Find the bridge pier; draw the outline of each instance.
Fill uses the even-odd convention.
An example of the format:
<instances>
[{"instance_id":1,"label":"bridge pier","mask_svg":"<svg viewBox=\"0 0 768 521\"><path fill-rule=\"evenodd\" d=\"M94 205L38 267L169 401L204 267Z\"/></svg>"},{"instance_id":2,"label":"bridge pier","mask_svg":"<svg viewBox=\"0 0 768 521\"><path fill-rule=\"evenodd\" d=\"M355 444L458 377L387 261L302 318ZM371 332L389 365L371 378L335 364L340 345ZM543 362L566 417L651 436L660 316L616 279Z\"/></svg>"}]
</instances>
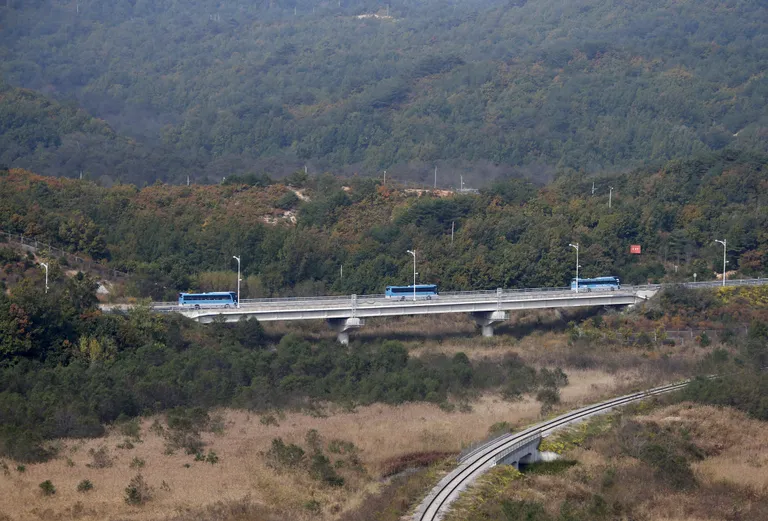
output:
<instances>
[{"instance_id":1,"label":"bridge pier","mask_svg":"<svg viewBox=\"0 0 768 521\"><path fill-rule=\"evenodd\" d=\"M470 313L476 323L481 329L483 337L492 337L494 333L493 324L505 321L509 319L509 313L506 311L496 310L498 311L480 312Z\"/></svg>"},{"instance_id":2,"label":"bridge pier","mask_svg":"<svg viewBox=\"0 0 768 521\"><path fill-rule=\"evenodd\" d=\"M338 333L337 338L338 342L344 345L349 345L349 335L348 331L351 329L357 329L363 326L366 322L362 319L357 317L350 317L352 318L340 319L330 319L327 321L330 327L334 329Z\"/></svg>"}]
</instances>

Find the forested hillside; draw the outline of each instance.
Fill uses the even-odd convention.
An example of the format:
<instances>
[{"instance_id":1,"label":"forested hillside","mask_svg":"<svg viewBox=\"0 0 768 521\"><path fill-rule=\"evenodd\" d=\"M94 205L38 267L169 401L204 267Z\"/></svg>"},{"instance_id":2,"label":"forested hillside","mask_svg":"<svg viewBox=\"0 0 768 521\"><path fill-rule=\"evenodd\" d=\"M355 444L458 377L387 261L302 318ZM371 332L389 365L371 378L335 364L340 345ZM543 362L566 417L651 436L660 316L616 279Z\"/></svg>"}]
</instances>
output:
<instances>
[{"instance_id":1,"label":"forested hillside","mask_svg":"<svg viewBox=\"0 0 768 521\"><path fill-rule=\"evenodd\" d=\"M158 183L140 190L127 184L107 188L83 181L42 177L18 170L0 173L0 226L7 231L39 239L96 259L106 259L113 267L133 273L131 295L165 299L187 289L224 290L234 285L232 254L242 256L245 296L381 293L385 285L410 282L412 264L406 249L417 249L419 281L439 284L443 291L567 285L574 274L574 252L568 243L579 242L582 276L618 275L627 283L667 280L709 280L722 271L722 247L713 240L727 238L729 267L743 275L765 275L768 248L767 157L725 152L695 160L670 162L661 167L595 177L569 172L543 188L515 178L501 180L476 195L414 191L361 176L346 180L329 175L314 177L298 172L285 179L290 188L264 177L232 177L219 186L173 186ZM629 255L630 244L641 244L642 255ZM610 208L607 190L613 186Z\"/></svg>"},{"instance_id":2,"label":"forested hillside","mask_svg":"<svg viewBox=\"0 0 768 521\"><path fill-rule=\"evenodd\" d=\"M116 179L140 184L149 179L167 180L178 179L181 171L198 178L201 169L168 148L154 147L120 136L104 121L93 117L72 101L59 103L32 90L11 87L0 80L0 165L16 165L44 175L74 177L102 181L109 185Z\"/></svg>"},{"instance_id":3,"label":"forested hillside","mask_svg":"<svg viewBox=\"0 0 768 521\"><path fill-rule=\"evenodd\" d=\"M559 166L593 171L692 155L727 147L765 150L768 118L764 101L768 92L768 11L761 0L697 1L546 0L458 3L441 1L373 3L364 0L311 4L304 2L217 2L202 0L180 3L83 1L72 3L42 0L35 2L10 1L0 11L0 72L11 84L35 89L55 98L74 99L122 135L132 136L153 150L164 145L184 155L193 169L149 155L141 173L134 167L115 169L114 180L186 179L187 173L219 179L233 172L286 173L305 163L314 171L329 169L370 174L386 169L414 179L427 178L436 163L441 169L440 185L456 185L459 170L469 182L479 182L480 172L521 170L531 175L550 175ZM60 146L60 166L45 171L74 178L81 168L66 161L76 150ZM10 160L10 166L42 165L43 151L35 147ZM37 118L29 117L27 134L36 135Z\"/></svg>"}]
</instances>

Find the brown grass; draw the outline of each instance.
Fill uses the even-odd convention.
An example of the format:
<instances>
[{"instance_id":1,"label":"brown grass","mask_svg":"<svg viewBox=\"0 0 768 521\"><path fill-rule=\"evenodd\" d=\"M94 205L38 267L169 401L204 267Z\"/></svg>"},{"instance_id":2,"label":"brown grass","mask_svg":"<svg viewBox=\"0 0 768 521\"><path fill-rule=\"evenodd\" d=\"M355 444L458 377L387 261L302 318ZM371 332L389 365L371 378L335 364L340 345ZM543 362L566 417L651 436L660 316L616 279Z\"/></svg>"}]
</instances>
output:
<instances>
[{"instance_id":1,"label":"brown grass","mask_svg":"<svg viewBox=\"0 0 768 521\"><path fill-rule=\"evenodd\" d=\"M371 493L379 489L381 476L392 472L393 462L406 461L416 453L457 453L465 446L486 436L491 425L503 421L518 426L538 419L540 404L530 398L517 402L508 402L495 395L486 395L471 404L471 412L447 412L432 404L412 403L396 406L377 404L347 412L328 406L328 417L315 417L295 412L282 415L277 426L262 424L258 415L236 410L223 410L226 427L223 435L204 433L205 451L214 450L221 460L216 465L200 462L181 451L165 456L165 439L148 431L154 417L141 421L142 441L130 449L117 449L124 439L116 430L101 439L61 440L61 457L50 462L27 466L24 473L17 472L15 463L9 461L10 475L0 475L0 512L15 520L68 519L74 516L84 520L117 519L121 520L192 519L232 520L249 518L244 512L263 512L262 520L280 514L286 519L302 519L310 516L304 504L313 499L321 503L323 512L314 519L335 519L344 512L355 508ZM340 489L325 488L301 472L278 472L266 466L262 454L276 437L305 446L304 437L309 429L316 429L326 441L336 438L351 441L360 449L360 457L367 470L366 475L345 474L347 485ZM595 370L570 374L571 385L563 390L563 400L572 405L591 400L611 390L611 382L622 383L615 377ZM140 472L154 491L154 498L143 506L128 506L124 502L125 489L137 471L129 465L137 457L147 462ZM105 445L114 459L112 467L96 469L85 466L93 461L90 449L97 450ZM43 498L37 484L49 478L58 490L54 496ZM94 485L92 492L76 492L77 483L88 478Z\"/></svg>"},{"instance_id":2,"label":"brown grass","mask_svg":"<svg viewBox=\"0 0 768 521\"><path fill-rule=\"evenodd\" d=\"M650 416L659 422L675 425L688 430L694 443L705 451L707 455L706 459L693 465L697 478L706 483L713 484L724 482L747 487L761 493L768 493L768 426L763 422L749 418L742 412L727 408L682 404L665 408Z\"/></svg>"},{"instance_id":3,"label":"brown grass","mask_svg":"<svg viewBox=\"0 0 768 521\"><path fill-rule=\"evenodd\" d=\"M510 472L503 467L497 467L473 489L459 501L457 508L445 521L459 521L502 518L500 507L502 500L533 501L541 503L555 519L559 518L561 505L566 501L589 506L595 494L600 495L612 509L618 508L615 519L641 519L649 521L717 521L730 519L748 521L763 521L768 518L768 437L765 424L734 410L685 403L662 407L635 419L642 422L652 422L668 428L701 449L706 458L692 463L698 484L694 488L680 491L670 488L652 467L626 455L619 447L616 435L612 430L587 441L587 445L567 452L564 456L580 463L556 475L527 475L517 479L502 479ZM613 473L611 480L605 481L608 473Z\"/></svg>"}]
</instances>

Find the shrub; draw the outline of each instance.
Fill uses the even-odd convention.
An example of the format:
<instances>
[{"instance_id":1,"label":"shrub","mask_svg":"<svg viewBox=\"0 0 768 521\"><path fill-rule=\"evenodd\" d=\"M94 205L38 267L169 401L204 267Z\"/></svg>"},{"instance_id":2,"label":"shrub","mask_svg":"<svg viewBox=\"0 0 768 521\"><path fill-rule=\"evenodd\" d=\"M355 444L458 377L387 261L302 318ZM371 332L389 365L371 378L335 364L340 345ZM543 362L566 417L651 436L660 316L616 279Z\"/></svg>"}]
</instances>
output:
<instances>
[{"instance_id":1,"label":"shrub","mask_svg":"<svg viewBox=\"0 0 768 521\"><path fill-rule=\"evenodd\" d=\"M500 421L502 422L497 422L492 425L491 426L488 431L489 436L496 436L510 432L512 428L512 426L509 422L505 421Z\"/></svg>"},{"instance_id":2,"label":"shrub","mask_svg":"<svg viewBox=\"0 0 768 521\"><path fill-rule=\"evenodd\" d=\"M219 459L219 458L215 452L211 450L209 450L209 452L205 459L206 462L212 464L212 465L218 463Z\"/></svg>"},{"instance_id":3,"label":"shrub","mask_svg":"<svg viewBox=\"0 0 768 521\"><path fill-rule=\"evenodd\" d=\"M317 430L315 429L310 429L305 436L305 440L308 446L315 452L322 451L322 440Z\"/></svg>"},{"instance_id":4,"label":"shrub","mask_svg":"<svg viewBox=\"0 0 768 521\"><path fill-rule=\"evenodd\" d=\"M167 415L167 424L169 429L184 432L198 432L206 429L209 425L211 420L207 411L201 407L187 408L177 408L170 411Z\"/></svg>"},{"instance_id":5,"label":"shrub","mask_svg":"<svg viewBox=\"0 0 768 521\"><path fill-rule=\"evenodd\" d=\"M42 438L36 431L24 430L0 422L0 456L4 456L14 460L26 463L34 463L46 461L56 455L55 447L45 446Z\"/></svg>"},{"instance_id":6,"label":"shrub","mask_svg":"<svg viewBox=\"0 0 768 521\"><path fill-rule=\"evenodd\" d=\"M321 512L321 505L317 500L313 499L310 500L304 503L304 508L310 512L314 514L317 514Z\"/></svg>"},{"instance_id":7,"label":"shrub","mask_svg":"<svg viewBox=\"0 0 768 521\"><path fill-rule=\"evenodd\" d=\"M275 207L285 210L289 210L293 208L298 204L300 200L296 194L292 191L288 191L278 199L275 203Z\"/></svg>"},{"instance_id":8,"label":"shrub","mask_svg":"<svg viewBox=\"0 0 768 521\"><path fill-rule=\"evenodd\" d=\"M107 448L104 445L97 450L92 449L88 452L92 455L92 463L85 465L91 468L98 468L96 469L112 467L113 463L113 459L109 455Z\"/></svg>"},{"instance_id":9,"label":"shrub","mask_svg":"<svg viewBox=\"0 0 768 521\"><path fill-rule=\"evenodd\" d=\"M538 391L536 399L542 403L541 414L545 415L550 413L556 404L560 403L560 396L558 388L544 387Z\"/></svg>"},{"instance_id":10,"label":"shrub","mask_svg":"<svg viewBox=\"0 0 768 521\"><path fill-rule=\"evenodd\" d=\"M541 503L529 501L503 500L501 504L501 509L504 515L504 519L510 521L549 521L549 516Z\"/></svg>"},{"instance_id":11,"label":"shrub","mask_svg":"<svg viewBox=\"0 0 768 521\"><path fill-rule=\"evenodd\" d=\"M125 490L125 502L130 505L142 505L152 499L153 492L152 488L146 482L141 474L137 474L130 482L128 486Z\"/></svg>"},{"instance_id":12,"label":"shrub","mask_svg":"<svg viewBox=\"0 0 768 521\"><path fill-rule=\"evenodd\" d=\"M124 436L136 440L140 440L140 436L141 432L140 424L138 418L134 418L123 422L119 424L119 432Z\"/></svg>"},{"instance_id":13,"label":"shrub","mask_svg":"<svg viewBox=\"0 0 768 521\"><path fill-rule=\"evenodd\" d=\"M329 442L328 447L329 452L336 454L353 454L357 452L357 447L351 442L338 439L334 439Z\"/></svg>"},{"instance_id":14,"label":"shrub","mask_svg":"<svg viewBox=\"0 0 768 521\"><path fill-rule=\"evenodd\" d=\"M195 454L201 451L205 444L202 440L199 433L187 431L169 431L166 436L168 443L166 449L168 451L172 454L176 449L184 449L187 454Z\"/></svg>"},{"instance_id":15,"label":"shrub","mask_svg":"<svg viewBox=\"0 0 768 521\"><path fill-rule=\"evenodd\" d=\"M50 496L55 494L56 490L53 484L50 480L46 480L39 484L39 488L40 488L44 496Z\"/></svg>"},{"instance_id":16,"label":"shrub","mask_svg":"<svg viewBox=\"0 0 768 521\"><path fill-rule=\"evenodd\" d=\"M281 466L291 468L295 468L301 465L304 460L305 452L302 448L294 444L285 444L281 438L277 438L272 441L271 448L266 452L267 464L275 469Z\"/></svg>"},{"instance_id":17,"label":"shrub","mask_svg":"<svg viewBox=\"0 0 768 521\"><path fill-rule=\"evenodd\" d=\"M142 459L137 457L134 457L129 466L133 469L135 468L138 469L143 468L145 465L145 460Z\"/></svg>"},{"instance_id":18,"label":"shrub","mask_svg":"<svg viewBox=\"0 0 768 521\"><path fill-rule=\"evenodd\" d=\"M149 428L150 432L160 436L164 435L165 431L165 430L160 422L156 419L155 419L152 424Z\"/></svg>"},{"instance_id":19,"label":"shrub","mask_svg":"<svg viewBox=\"0 0 768 521\"><path fill-rule=\"evenodd\" d=\"M265 415L260 418L260 422L262 425L269 426L279 426L278 420L275 416L271 414L266 414L268 415Z\"/></svg>"},{"instance_id":20,"label":"shrub","mask_svg":"<svg viewBox=\"0 0 768 521\"><path fill-rule=\"evenodd\" d=\"M86 492L92 490L94 487L91 481L87 479L83 479L85 480L80 481L78 485L77 486L77 491L80 492Z\"/></svg>"},{"instance_id":21,"label":"shrub","mask_svg":"<svg viewBox=\"0 0 768 521\"><path fill-rule=\"evenodd\" d=\"M334 487L340 487L344 485L344 479L340 476L337 473L330 463L330 461L326 456L318 452L312 456L309 472L311 477Z\"/></svg>"}]
</instances>

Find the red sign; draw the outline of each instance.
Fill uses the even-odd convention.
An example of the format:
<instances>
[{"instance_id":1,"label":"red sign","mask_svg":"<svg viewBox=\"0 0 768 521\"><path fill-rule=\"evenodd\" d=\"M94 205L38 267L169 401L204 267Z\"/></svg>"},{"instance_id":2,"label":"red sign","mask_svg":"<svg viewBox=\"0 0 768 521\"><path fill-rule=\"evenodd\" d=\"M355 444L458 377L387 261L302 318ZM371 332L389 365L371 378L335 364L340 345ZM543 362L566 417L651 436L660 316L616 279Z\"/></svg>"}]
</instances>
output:
<instances>
[{"instance_id":1,"label":"red sign","mask_svg":"<svg viewBox=\"0 0 768 521\"><path fill-rule=\"evenodd\" d=\"M631 245L630 248L630 253L633 254L641 254L641 245Z\"/></svg>"}]
</instances>

